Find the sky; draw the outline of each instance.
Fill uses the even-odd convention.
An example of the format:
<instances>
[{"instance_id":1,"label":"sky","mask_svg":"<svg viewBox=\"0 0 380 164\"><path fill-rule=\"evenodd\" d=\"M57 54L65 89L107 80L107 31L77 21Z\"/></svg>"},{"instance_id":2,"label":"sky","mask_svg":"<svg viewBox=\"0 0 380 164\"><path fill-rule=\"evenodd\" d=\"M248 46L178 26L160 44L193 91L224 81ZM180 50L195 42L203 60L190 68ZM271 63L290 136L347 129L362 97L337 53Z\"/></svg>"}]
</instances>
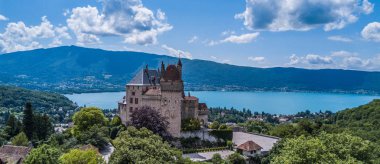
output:
<instances>
[{"instance_id":1,"label":"sky","mask_svg":"<svg viewBox=\"0 0 380 164\"><path fill-rule=\"evenodd\" d=\"M380 1L372 0L232 0L103 0L0 0L0 53L5 53L68 45L72 45L118 51L135 51L175 56L179 56L183 58L208 60L229 64L254 67L294 67L314 69L329 68L374 71L380 71Z\"/></svg>"}]
</instances>

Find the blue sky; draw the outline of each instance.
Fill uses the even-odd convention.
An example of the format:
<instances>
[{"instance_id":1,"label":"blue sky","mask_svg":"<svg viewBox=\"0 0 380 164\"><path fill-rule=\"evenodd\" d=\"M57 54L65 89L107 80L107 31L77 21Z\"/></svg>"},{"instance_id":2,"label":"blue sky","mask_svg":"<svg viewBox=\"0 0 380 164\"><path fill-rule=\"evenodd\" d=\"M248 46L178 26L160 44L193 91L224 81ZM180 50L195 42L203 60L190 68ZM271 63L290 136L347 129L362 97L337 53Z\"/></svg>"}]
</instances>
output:
<instances>
[{"instance_id":1,"label":"blue sky","mask_svg":"<svg viewBox=\"0 0 380 164\"><path fill-rule=\"evenodd\" d=\"M330 68L380 71L380 2L373 0L257 0L150 0L98 0L94 1L86 0L56 0L52 1L42 0L0 0L0 49L1 53L68 45L74 45L112 50L123 50L138 51L199 59L212 60L217 62L256 67L297 67L317 69L322 68Z\"/></svg>"}]
</instances>

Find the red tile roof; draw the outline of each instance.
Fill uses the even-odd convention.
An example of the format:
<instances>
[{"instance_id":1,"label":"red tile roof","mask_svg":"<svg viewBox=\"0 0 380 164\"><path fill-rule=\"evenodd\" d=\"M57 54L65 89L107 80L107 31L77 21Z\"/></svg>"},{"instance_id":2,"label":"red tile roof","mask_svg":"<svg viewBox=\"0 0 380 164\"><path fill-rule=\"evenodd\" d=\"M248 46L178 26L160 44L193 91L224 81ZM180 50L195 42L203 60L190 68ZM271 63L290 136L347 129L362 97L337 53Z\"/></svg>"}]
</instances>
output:
<instances>
[{"instance_id":1,"label":"red tile roof","mask_svg":"<svg viewBox=\"0 0 380 164\"><path fill-rule=\"evenodd\" d=\"M261 146L252 141L248 141L238 146L237 149L244 150L244 151L248 151L261 150L262 148Z\"/></svg>"}]
</instances>

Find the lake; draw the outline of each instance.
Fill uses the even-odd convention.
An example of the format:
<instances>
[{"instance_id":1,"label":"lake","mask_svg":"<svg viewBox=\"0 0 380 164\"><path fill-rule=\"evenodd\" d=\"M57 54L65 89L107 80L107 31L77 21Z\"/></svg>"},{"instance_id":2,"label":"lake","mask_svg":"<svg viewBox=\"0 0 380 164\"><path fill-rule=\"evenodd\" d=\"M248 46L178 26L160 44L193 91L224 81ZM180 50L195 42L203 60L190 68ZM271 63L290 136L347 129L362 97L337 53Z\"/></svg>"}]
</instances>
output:
<instances>
[{"instance_id":1,"label":"lake","mask_svg":"<svg viewBox=\"0 0 380 164\"><path fill-rule=\"evenodd\" d=\"M240 110L244 108L259 112L263 111L268 113L277 114L293 114L302 111L308 110L315 112L329 110L334 112L348 108L350 108L365 104L376 98L380 98L380 96L349 94L327 93L315 93L293 92L234 92L212 91L192 91L190 95L197 96L200 100L200 102L205 102L210 107L225 107L229 108L233 107ZM105 109L117 108L117 102L124 96L125 92L106 92L102 93L89 93L64 95L74 102L76 102L81 106L85 105L88 106L96 106Z\"/></svg>"}]
</instances>

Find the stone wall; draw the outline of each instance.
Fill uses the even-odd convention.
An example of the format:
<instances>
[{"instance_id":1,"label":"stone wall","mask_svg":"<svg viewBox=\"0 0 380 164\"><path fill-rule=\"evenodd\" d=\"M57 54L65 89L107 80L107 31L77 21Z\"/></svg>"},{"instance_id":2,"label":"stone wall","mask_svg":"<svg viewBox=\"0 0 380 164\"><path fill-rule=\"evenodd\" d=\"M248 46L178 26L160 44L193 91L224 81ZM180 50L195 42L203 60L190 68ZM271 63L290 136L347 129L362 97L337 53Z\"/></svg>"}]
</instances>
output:
<instances>
[{"instance_id":1,"label":"stone wall","mask_svg":"<svg viewBox=\"0 0 380 164\"><path fill-rule=\"evenodd\" d=\"M186 138L192 138L197 137L201 139L202 140L213 142L217 142L219 140L213 136L209 134L209 131L202 129L202 130L187 132L181 132L181 137Z\"/></svg>"}]
</instances>

